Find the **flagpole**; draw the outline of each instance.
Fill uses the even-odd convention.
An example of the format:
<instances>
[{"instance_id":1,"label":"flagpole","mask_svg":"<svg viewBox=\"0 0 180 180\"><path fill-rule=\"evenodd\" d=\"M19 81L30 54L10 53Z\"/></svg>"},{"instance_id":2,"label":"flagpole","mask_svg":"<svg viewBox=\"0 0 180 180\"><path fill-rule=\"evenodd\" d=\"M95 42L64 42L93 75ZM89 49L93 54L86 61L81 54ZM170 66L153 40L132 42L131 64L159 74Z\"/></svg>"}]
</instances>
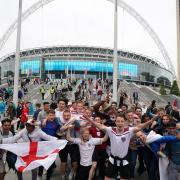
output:
<instances>
[{"instance_id":1,"label":"flagpole","mask_svg":"<svg viewBox=\"0 0 180 180\"><path fill-rule=\"evenodd\" d=\"M66 71L66 78L68 81L68 66L67 64Z\"/></svg>"},{"instance_id":2,"label":"flagpole","mask_svg":"<svg viewBox=\"0 0 180 180\"><path fill-rule=\"evenodd\" d=\"M71 66L71 83L72 81L72 64Z\"/></svg>"},{"instance_id":3,"label":"flagpole","mask_svg":"<svg viewBox=\"0 0 180 180\"><path fill-rule=\"evenodd\" d=\"M108 59L106 62L106 79L108 79Z\"/></svg>"},{"instance_id":4,"label":"flagpole","mask_svg":"<svg viewBox=\"0 0 180 180\"><path fill-rule=\"evenodd\" d=\"M117 0L115 0L114 5L114 52L113 67L113 99L116 103L117 101L117 87L118 71L118 61L117 50L118 42L117 44L118 36L118 27L117 23L118 19L118 13Z\"/></svg>"},{"instance_id":5,"label":"flagpole","mask_svg":"<svg viewBox=\"0 0 180 180\"><path fill-rule=\"evenodd\" d=\"M15 62L14 77L14 86L13 101L16 106L18 103L18 92L19 76L19 69L20 53L20 49L21 33L21 24L22 8L22 0L19 0L18 18L17 36L16 43L16 51Z\"/></svg>"},{"instance_id":6,"label":"flagpole","mask_svg":"<svg viewBox=\"0 0 180 180\"><path fill-rule=\"evenodd\" d=\"M102 80L101 80L103 83L104 75L104 70L103 72L104 65L102 68Z\"/></svg>"}]
</instances>

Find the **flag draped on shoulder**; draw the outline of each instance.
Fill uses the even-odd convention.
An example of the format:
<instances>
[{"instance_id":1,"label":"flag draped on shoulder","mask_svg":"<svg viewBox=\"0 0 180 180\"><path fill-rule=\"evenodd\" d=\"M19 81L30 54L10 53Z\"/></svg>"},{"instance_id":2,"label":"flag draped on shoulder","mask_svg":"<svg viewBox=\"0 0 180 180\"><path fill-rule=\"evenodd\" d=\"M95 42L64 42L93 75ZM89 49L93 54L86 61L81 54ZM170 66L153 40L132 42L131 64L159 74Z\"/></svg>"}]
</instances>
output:
<instances>
[{"instance_id":1,"label":"flag draped on shoulder","mask_svg":"<svg viewBox=\"0 0 180 180\"><path fill-rule=\"evenodd\" d=\"M167 168L169 163L169 160L166 156L165 158L165 154L160 151L160 147L158 150L163 156L161 156L158 158L159 166L159 172L160 180L168 180L168 176L167 172L168 172ZM146 140L146 144L147 142L148 144L153 143L161 139L162 138L164 137L158 134L153 131L151 131L148 135ZM153 151L153 149L152 150L154 153L158 153L155 151Z\"/></svg>"},{"instance_id":2,"label":"flag draped on shoulder","mask_svg":"<svg viewBox=\"0 0 180 180\"><path fill-rule=\"evenodd\" d=\"M3 149L11 152L17 155L17 158L15 166L18 171L22 172L31 170L36 168L40 166L42 166L47 170L53 163L56 159L57 154L64 148L67 143L67 141L65 140L58 140L54 141L49 141L29 142L24 143L4 144L0 144L0 149Z\"/></svg>"},{"instance_id":3,"label":"flag draped on shoulder","mask_svg":"<svg viewBox=\"0 0 180 180\"><path fill-rule=\"evenodd\" d=\"M157 132L151 131L150 132L147 136L146 141L146 143L150 144L148 143L152 143L156 141L162 137L161 135L156 133Z\"/></svg>"}]
</instances>

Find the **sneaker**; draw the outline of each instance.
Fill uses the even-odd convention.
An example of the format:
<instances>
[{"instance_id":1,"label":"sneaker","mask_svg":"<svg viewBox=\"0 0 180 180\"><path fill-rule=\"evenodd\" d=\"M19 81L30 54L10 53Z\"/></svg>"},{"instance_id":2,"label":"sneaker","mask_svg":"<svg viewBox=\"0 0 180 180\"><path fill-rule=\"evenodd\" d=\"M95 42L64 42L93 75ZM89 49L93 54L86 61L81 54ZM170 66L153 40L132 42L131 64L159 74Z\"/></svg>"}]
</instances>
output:
<instances>
[{"instance_id":1,"label":"sneaker","mask_svg":"<svg viewBox=\"0 0 180 180\"><path fill-rule=\"evenodd\" d=\"M43 169L43 175L46 175L47 174L47 170L45 169Z\"/></svg>"},{"instance_id":2,"label":"sneaker","mask_svg":"<svg viewBox=\"0 0 180 180\"><path fill-rule=\"evenodd\" d=\"M144 167L139 167L137 171L139 175L141 175L145 172L143 171L146 171L146 168L143 166Z\"/></svg>"},{"instance_id":3,"label":"sneaker","mask_svg":"<svg viewBox=\"0 0 180 180\"><path fill-rule=\"evenodd\" d=\"M74 174L71 170L68 177L68 180L74 180Z\"/></svg>"},{"instance_id":4,"label":"sneaker","mask_svg":"<svg viewBox=\"0 0 180 180\"><path fill-rule=\"evenodd\" d=\"M60 180L65 180L65 175L61 175L60 178Z\"/></svg>"},{"instance_id":5,"label":"sneaker","mask_svg":"<svg viewBox=\"0 0 180 180\"><path fill-rule=\"evenodd\" d=\"M42 180L42 176L38 176L38 180Z\"/></svg>"}]
</instances>

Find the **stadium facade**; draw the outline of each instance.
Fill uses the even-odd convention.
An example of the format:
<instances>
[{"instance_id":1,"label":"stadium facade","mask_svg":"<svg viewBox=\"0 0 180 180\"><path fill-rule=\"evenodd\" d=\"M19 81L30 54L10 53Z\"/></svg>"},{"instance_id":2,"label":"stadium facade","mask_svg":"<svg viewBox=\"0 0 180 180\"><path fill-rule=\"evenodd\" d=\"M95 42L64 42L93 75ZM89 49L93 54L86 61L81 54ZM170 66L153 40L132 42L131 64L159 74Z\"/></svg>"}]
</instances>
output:
<instances>
[{"instance_id":1,"label":"stadium facade","mask_svg":"<svg viewBox=\"0 0 180 180\"><path fill-rule=\"evenodd\" d=\"M37 77L44 78L49 77L57 79L59 78L63 78L67 75L74 77L93 77L97 78L101 77L108 78L112 78L113 70L113 50L108 48L95 47L75 46L62 46L58 47L51 47L37 48L25 50L21 51L20 56L20 77ZM146 56L127 51L119 50L118 53L118 57L119 63L118 67L119 73L119 79L125 79L131 81L137 81L147 83L155 83L153 84L163 83L169 87L173 80L173 74L160 63L158 61ZM15 54L13 53L1 58L0 69L1 79L9 76L13 76L14 70Z\"/></svg>"}]
</instances>

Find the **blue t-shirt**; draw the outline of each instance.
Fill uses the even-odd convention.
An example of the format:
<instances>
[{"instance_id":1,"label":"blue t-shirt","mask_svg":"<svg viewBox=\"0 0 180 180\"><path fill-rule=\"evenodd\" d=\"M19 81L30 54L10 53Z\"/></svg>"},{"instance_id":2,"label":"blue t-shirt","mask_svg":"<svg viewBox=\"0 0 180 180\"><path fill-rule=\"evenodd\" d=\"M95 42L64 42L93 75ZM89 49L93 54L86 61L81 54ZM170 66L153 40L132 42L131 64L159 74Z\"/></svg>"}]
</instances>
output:
<instances>
[{"instance_id":1,"label":"blue t-shirt","mask_svg":"<svg viewBox=\"0 0 180 180\"><path fill-rule=\"evenodd\" d=\"M48 121L46 122L46 126L42 128L42 132L43 131L47 134L52 136L56 136L56 133L59 128L60 130L60 126L61 126L58 120L56 119L53 121Z\"/></svg>"},{"instance_id":2,"label":"blue t-shirt","mask_svg":"<svg viewBox=\"0 0 180 180\"><path fill-rule=\"evenodd\" d=\"M151 149L157 158L157 153L160 149L161 144L171 142L172 143L173 142L177 142L178 141L176 137L177 136L166 135L168 136L163 136L157 140L149 144L149 145Z\"/></svg>"}]
</instances>

